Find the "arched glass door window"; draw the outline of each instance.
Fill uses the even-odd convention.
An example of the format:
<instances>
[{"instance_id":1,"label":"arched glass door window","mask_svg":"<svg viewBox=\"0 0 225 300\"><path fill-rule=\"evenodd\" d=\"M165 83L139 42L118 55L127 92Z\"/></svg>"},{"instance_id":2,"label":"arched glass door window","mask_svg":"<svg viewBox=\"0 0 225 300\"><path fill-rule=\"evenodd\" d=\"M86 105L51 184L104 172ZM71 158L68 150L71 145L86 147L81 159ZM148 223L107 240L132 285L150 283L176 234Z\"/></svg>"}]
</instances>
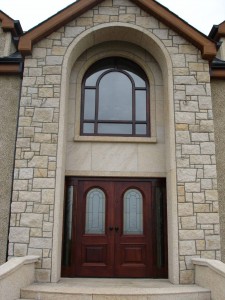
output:
<instances>
[{"instance_id":1,"label":"arched glass door window","mask_svg":"<svg viewBox=\"0 0 225 300\"><path fill-rule=\"evenodd\" d=\"M127 59L116 57L100 60L91 66L84 76L82 87L82 99L81 122L81 135L94 135L139 136L150 136L149 86L147 77L143 70L135 63Z\"/></svg>"},{"instance_id":2,"label":"arched glass door window","mask_svg":"<svg viewBox=\"0 0 225 300\"><path fill-rule=\"evenodd\" d=\"M125 193L123 201L123 214L124 218L123 223L123 230L124 234L130 235L137 234L143 234L143 198L141 192L136 189L130 189Z\"/></svg>"},{"instance_id":3,"label":"arched glass door window","mask_svg":"<svg viewBox=\"0 0 225 300\"><path fill-rule=\"evenodd\" d=\"M105 194L101 189L95 188L91 190L87 193L86 200L86 218L85 233L88 234L104 234L105 232L105 203L106 199L105 198Z\"/></svg>"}]
</instances>

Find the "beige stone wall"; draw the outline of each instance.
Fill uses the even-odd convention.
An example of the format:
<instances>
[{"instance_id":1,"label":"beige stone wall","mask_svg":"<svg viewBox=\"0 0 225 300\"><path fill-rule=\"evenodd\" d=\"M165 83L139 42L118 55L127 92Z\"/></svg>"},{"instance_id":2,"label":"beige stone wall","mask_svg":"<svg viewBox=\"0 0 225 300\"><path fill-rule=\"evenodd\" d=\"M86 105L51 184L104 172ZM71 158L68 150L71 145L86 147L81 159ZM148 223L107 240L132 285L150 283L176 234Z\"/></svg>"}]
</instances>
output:
<instances>
[{"instance_id":1,"label":"beige stone wall","mask_svg":"<svg viewBox=\"0 0 225 300\"><path fill-rule=\"evenodd\" d=\"M180 283L191 283L194 279L194 273L191 261L193 257L213 258L220 259L220 237L215 156L214 132L209 71L208 61L202 60L200 51L180 36L127 0L107 0L35 45L31 56L26 58L25 63L16 153L9 251L9 256L21 256L29 254L41 255L42 259L36 272L39 281L51 281L52 269L61 261L60 242L62 219L62 213L56 214L57 210L62 212L63 192L55 196L55 191L64 184L61 179L56 179L56 172L65 174L64 166L60 159L64 154L64 145L58 145L58 134L65 135L67 118L64 108L69 111L67 99L69 84L62 75L66 73L65 68L71 69L76 60L73 52L68 60L69 47L74 43L74 47L80 47L76 40L91 28L90 40L86 39L87 48L110 39L119 41L130 40L146 49L157 60L162 72L165 96L165 140L167 144L166 155L166 168L168 183L167 189L173 197L168 199L169 225L173 233L168 232L174 241L169 240L169 261L179 259L173 257L173 252L177 249L179 240L179 254L180 272L174 268L172 277L180 277ZM132 36L133 31L126 29L126 34L111 30L106 34L110 22L135 26L137 36ZM170 153L175 146L177 173L170 169L175 157ZM100 25L104 28L95 33L95 28ZM172 175L177 186L170 184ZM53 241L53 227L57 229ZM168 79L168 74L173 74L173 80ZM101 146L97 145L95 152L98 153ZM142 156L148 156L149 144L148 149ZM68 100L74 102L75 95ZM159 52L165 56L159 59ZM178 199L175 196L174 188L178 194ZM174 146L174 135L177 139ZM77 153L81 154L81 150L77 149ZM82 162L87 158L84 154ZM74 164L75 172L78 164ZM68 66L62 63L68 61ZM166 61L170 67L164 65ZM178 217L175 213L178 208Z\"/></svg>"},{"instance_id":2,"label":"beige stone wall","mask_svg":"<svg viewBox=\"0 0 225 300\"><path fill-rule=\"evenodd\" d=\"M13 174L14 154L17 122L19 102L20 92L20 87L21 79L16 76L0 76L0 171L0 239L0 265L6 261L7 250L8 232L9 220L10 208L11 194Z\"/></svg>"},{"instance_id":3,"label":"beige stone wall","mask_svg":"<svg viewBox=\"0 0 225 300\"><path fill-rule=\"evenodd\" d=\"M141 48L130 43L114 42L108 42L87 50L77 61L72 70L70 78L69 99L69 103L68 107L69 115L67 127L67 139L66 172L67 175L106 176L123 176L166 177L165 132L164 102L162 73L158 64L152 56ZM104 57L113 55L127 57L137 62L141 62L149 79L150 87L151 127L151 134L152 140L144 138L130 139L132 138L116 138L113 143L113 138L95 137L82 137L82 141L79 140L80 124L80 119L81 83L80 81L89 65L93 64L94 61Z\"/></svg>"},{"instance_id":4,"label":"beige stone wall","mask_svg":"<svg viewBox=\"0 0 225 300\"><path fill-rule=\"evenodd\" d=\"M213 109L215 128L216 155L217 164L218 180L219 205L220 218L221 234L221 241L222 261L225 262L225 133L225 80L212 80L212 93Z\"/></svg>"}]
</instances>

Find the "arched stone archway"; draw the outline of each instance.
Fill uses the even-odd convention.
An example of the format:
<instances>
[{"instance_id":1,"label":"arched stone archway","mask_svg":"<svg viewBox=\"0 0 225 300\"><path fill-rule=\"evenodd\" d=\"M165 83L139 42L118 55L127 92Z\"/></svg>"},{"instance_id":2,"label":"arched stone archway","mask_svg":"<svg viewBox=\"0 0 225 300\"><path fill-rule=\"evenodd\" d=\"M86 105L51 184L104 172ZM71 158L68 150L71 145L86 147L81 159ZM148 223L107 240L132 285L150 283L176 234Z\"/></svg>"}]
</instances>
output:
<instances>
[{"instance_id":1,"label":"arched stone archway","mask_svg":"<svg viewBox=\"0 0 225 300\"><path fill-rule=\"evenodd\" d=\"M179 283L178 258L178 244L177 205L176 182L175 145L174 114L173 91L172 64L170 56L164 44L153 33L138 26L126 23L119 23L117 22L96 26L87 30L74 39L74 40L68 48L64 57L62 78L61 85L59 135L57 154L56 194L55 199L55 219L53 236L52 281L57 281L60 276L62 221L62 213L63 209L62 204L64 189L65 165L66 129L67 108L69 79L72 67L80 55L88 49L103 42L116 41L125 41L140 46L153 56L160 66L163 75L166 110L165 118L166 126L166 149L167 195L168 199L167 203L168 217L169 265L169 280L174 283Z\"/></svg>"}]
</instances>

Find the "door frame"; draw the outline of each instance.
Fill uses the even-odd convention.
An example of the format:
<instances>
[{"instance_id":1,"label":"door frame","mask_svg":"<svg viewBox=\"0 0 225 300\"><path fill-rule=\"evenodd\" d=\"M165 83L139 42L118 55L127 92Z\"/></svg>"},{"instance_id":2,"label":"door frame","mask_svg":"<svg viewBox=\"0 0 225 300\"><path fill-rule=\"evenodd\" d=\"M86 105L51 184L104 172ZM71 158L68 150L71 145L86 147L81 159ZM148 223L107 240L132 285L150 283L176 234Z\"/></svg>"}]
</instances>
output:
<instances>
[{"instance_id":1,"label":"door frame","mask_svg":"<svg viewBox=\"0 0 225 300\"><path fill-rule=\"evenodd\" d=\"M152 249L153 260L154 262L152 267L154 270L152 278L168 278L168 243L167 238L168 234L167 229L167 212L166 189L166 178L143 178L121 177L86 177L70 176L66 176L65 181L64 206L63 236L62 241L62 266L61 277L74 277L74 259L76 255L76 251L75 242L70 245L69 260L65 261L66 241L66 230L65 232L66 224L66 210L65 201L67 194L67 190L68 186L73 186L73 197L72 220L72 228L74 228L76 219L79 212L77 210L77 204L78 197L82 197L82 195L79 195L78 185L79 181L91 181L122 182L152 182L152 193L153 201L154 219L152 223L156 229L157 222L156 217L156 203L155 199L156 188L159 187L163 192L163 209L160 213L162 214L161 218L162 223L164 223L160 225L160 232L163 236L161 242L163 246L163 249L161 249L161 259L158 259L157 252L157 246ZM152 232L153 241L152 243L157 245L156 240L157 242L157 233L154 229ZM74 231L71 237L75 238ZM161 267L158 266L161 264ZM163 222L162 220L163 215Z\"/></svg>"}]
</instances>

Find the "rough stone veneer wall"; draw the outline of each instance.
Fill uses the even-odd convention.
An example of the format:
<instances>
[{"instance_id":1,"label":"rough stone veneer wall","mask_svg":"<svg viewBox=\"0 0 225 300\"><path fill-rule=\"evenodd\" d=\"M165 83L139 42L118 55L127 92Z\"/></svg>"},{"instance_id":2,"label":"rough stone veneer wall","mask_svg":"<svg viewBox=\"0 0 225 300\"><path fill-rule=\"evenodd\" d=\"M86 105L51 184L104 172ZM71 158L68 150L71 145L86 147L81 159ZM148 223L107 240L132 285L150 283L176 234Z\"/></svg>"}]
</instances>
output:
<instances>
[{"instance_id":1,"label":"rough stone veneer wall","mask_svg":"<svg viewBox=\"0 0 225 300\"><path fill-rule=\"evenodd\" d=\"M209 258L220 258L220 245L216 171L214 135L209 72L208 62L201 59L200 51L190 44L180 36L127 0L107 0L43 40L34 46L32 56L26 58L21 102L17 144L13 199L11 223L9 256L20 256L28 254L40 255L42 259L37 270L37 279L43 281L49 281L52 263L52 234L54 219L54 200L58 130L60 86L63 57L68 47L75 37L89 28L99 24L119 21L138 25L150 31L161 40L170 54L173 66L176 134L177 183L178 199L172 199L178 203L180 280L181 284L193 282L193 267L190 260L194 256Z\"/></svg>"},{"instance_id":2,"label":"rough stone veneer wall","mask_svg":"<svg viewBox=\"0 0 225 300\"><path fill-rule=\"evenodd\" d=\"M218 180L219 205L220 220L221 232L221 259L225 264L225 183L225 147L224 149L225 141L225 134L224 136L225 128L225 104L224 106L225 100L225 80L212 80L212 93L213 109L213 113L215 121L215 133L216 153Z\"/></svg>"},{"instance_id":3,"label":"rough stone veneer wall","mask_svg":"<svg viewBox=\"0 0 225 300\"><path fill-rule=\"evenodd\" d=\"M8 232L10 215L10 210L11 194L13 174L14 153L15 149L16 132L18 112L20 92L20 87L21 81L20 77L16 76L5 76L1 75L0 78L0 264L2 264L6 261L7 253Z\"/></svg>"}]
</instances>

